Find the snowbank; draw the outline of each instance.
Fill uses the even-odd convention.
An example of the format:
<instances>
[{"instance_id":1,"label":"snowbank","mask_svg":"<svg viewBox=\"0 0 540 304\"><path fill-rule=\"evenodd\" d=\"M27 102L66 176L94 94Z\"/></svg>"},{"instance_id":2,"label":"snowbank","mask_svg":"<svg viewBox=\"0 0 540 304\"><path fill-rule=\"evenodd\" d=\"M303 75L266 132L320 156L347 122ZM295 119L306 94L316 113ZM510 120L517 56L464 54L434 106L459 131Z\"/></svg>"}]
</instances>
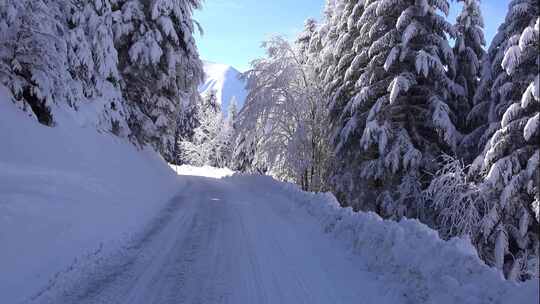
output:
<instances>
[{"instance_id":1,"label":"snowbank","mask_svg":"<svg viewBox=\"0 0 540 304\"><path fill-rule=\"evenodd\" d=\"M140 151L124 140L109 134L96 133L95 127L84 128L80 122L66 115L57 127L49 128L29 119L9 101L9 93L0 85L0 298L2 303L17 303L44 286L55 273L62 271L76 259L101 247L127 238L128 232L143 228L143 222L150 220L179 188L179 179L161 158L151 150Z\"/></svg>"},{"instance_id":2,"label":"snowbank","mask_svg":"<svg viewBox=\"0 0 540 304\"><path fill-rule=\"evenodd\" d=\"M399 222L384 220L375 213L353 212L351 208L342 208L333 195L326 193L309 193L301 191L297 186L276 181L270 177L264 176L235 175L231 178L250 186L257 183L271 191L280 191L297 203L297 207L304 210L319 222L323 231L332 235L357 256L367 265L367 270L377 273L391 281L398 281L405 285L405 289L412 303L435 303L439 304L470 303L538 303L539 294L538 279L519 284L505 280L500 272L487 266L478 256L475 249L468 240L456 238L446 241L439 238L438 233L416 220L406 219Z\"/></svg>"}]
</instances>

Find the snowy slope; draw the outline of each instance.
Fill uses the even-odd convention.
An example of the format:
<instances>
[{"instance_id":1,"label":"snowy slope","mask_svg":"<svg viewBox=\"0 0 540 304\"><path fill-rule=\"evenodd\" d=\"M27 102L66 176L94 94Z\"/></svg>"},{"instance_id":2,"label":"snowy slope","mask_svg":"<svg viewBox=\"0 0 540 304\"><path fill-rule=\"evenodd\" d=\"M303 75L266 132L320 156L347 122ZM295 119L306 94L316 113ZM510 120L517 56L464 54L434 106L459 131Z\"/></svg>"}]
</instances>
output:
<instances>
[{"instance_id":1,"label":"snowy slope","mask_svg":"<svg viewBox=\"0 0 540 304\"><path fill-rule=\"evenodd\" d=\"M106 250L127 237L131 231L135 231L155 214L178 190L180 183L176 175L156 153L149 150L139 151L131 144L113 135L96 133L94 126L81 127L81 122L67 116L62 118L60 124L53 128L46 127L28 118L9 101L9 92L0 84L0 303L18 303L44 286L57 273L64 270L81 257L100 248Z\"/></svg>"},{"instance_id":2,"label":"snowy slope","mask_svg":"<svg viewBox=\"0 0 540 304\"><path fill-rule=\"evenodd\" d=\"M54 279L52 284L29 303L79 304L113 303L148 304L174 303L295 304L299 303L322 304L429 304L479 304L538 303L538 280L517 284L505 281L497 270L488 267L477 257L473 247L466 241L458 239L447 242L439 239L436 232L416 221L406 220L398 223L384 220L372 213L354 213L349 209L340 208L331 195L306 193L293 186L281 183L267 177L237 175L218 179L224 171L207 168L178 167L186 186L138 236L114 253L96 253Z\"/></svg>"},{"instance_id":3,"label":"snowy slope","mask_svg":"<svg viewBox=\"0 0 540 304\"><path fill-rule=\"evenodd\" d=\"M243 106L247 93L245 86L246 84L244 80L240 79L241 73L234 68L228 65L209 62L205 60L204 65L204 70L206 75L204 84L199 87L199 92L203 94L211 90L215 90L218 97L218 101L222 106L223 113L226 114L230 102L233 97L237 99L238 111Z\"/></svg>"}]
</instances>

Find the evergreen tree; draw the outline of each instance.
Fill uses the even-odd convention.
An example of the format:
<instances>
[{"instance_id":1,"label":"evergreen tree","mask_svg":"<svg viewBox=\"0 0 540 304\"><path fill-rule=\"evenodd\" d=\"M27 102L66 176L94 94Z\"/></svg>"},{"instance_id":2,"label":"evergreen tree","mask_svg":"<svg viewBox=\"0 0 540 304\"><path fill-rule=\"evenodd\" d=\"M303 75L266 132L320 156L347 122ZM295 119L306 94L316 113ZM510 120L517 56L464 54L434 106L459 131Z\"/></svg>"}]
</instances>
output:
<instances>
[{"instance_id":1,"label":"evergreen tree","mask_svg":"<svg viewBox=\"0 0 540 304\"><path fill-rule=\"evenodd\" d=\"M192 35L194 30L191 17L193 9L201 7L198 0L163 0L153 1L131 0L112 0L114 13L114 23L115 43L118 53L120 71L123 77L123 89L128 100L130 114L129 123L136 140L141 143L150 143L169 160L174 159L173 155L178 118L181 111L182 99L196 93L198 83L202 81L202 67Z\"/></svg>"},{"instance_id":2,"label":"evergreen tree","mask_svg":"<svg viewBox=\"0 0 540 304\"><path fill-rule=\"evenodd\" d=\"M233 104L231 102L228 112L228 116L222 121L223 123L221 128L217 136L216 143L216 147L215 166L220 168L224 167L228 167L232 164L233 144L233 139L235 132L234 120L236 113L234 109L231 109ZM232 102L236 103L234 100Z\"/></svg>"},{"instance_id":3,"label":"evergreen tree","mask_svg":"<svg viewBox=\"0 0 540 304\"><path fill-rule=\"evenodd\" d=\"M364 1L365 9L357 24L362 26L358 40L360 51L354 61L361 74L356 83L357 94L346 103L343 112L349 112L350 118L338 117L346 122L337 131L338 136L336 143L338 158L346 159L348 164L354 168L336 179L335 183L345 185L340 197L358 209L374 210L385 216L417 216L421 208L418 204L420 190L430 181L425 172L437 172L437 156L444 152L454 154L461 135L456 128L455 104L450 102L463 93L463 88L450 79L449 74L455 73L454 69L455 59L446 37L455 35L453 28L438 12L448 13L448 1Z\"/></svg>"},{"instance_id":4,"label":"evergreen tree","mask_svg":"<svg viewBox=\"0 0 540 304\"><path fill-rule=\"evenodd\" d=\"M197 85L202 79L203 72L192 35L193 31L192 10L200 5L196 0L63 0L53 1L7 0L0 3L0 82L10 90L19 108L46 125L54 126L56 111L84 112L82 121L95 127L99 130L130 137L140 145L152 144L167 160L172 160L176 139L182 131L179 127L180 123L188 114L182 113L197 95Z\"/></svg>"},{"instance_id":5,"label":"evergreen tree","mask_svg":"<svg viewBox=\"0 0 540 304\"><path fill-rule=\"evenodd\" d=\"M94 0L90 1L78 0L71 0L72 5L69 11L68 26L67 53L69 64L69 72L80 84L84 97L94 104L94 108L98 110L98 119L95 123L99 130L106 130L123 137L131 134L126 122L127 113L124 107L124 102L120 86L120 76L118 70L118 55L114 45L114 35L112 29L112 8L109 1Z\"/></svg>"},{"instance_id":6,"label":"evergreen tree","mask_svg":"<svg viewBox=\"0 0 540 304\"><path fill-rule=\"evenodd\" d=\"M233 129L238 116L238 105L237 101L235 97L233 97L230 102L229 105L227 117L231 125L233 125Z\"/></svg>"},{"instance_id":7,"label":"evergreen tree","mask_svg":"<svg viewBox=\"0 0 540 304\"><path fill-rule=\"evenodd\" d=\"M194 95L193 98L188 99L186 104L183 107L183 109L180 114L178 125L178 140L183 141L192 141L195 129L200 126L201 113L202 97Z\"/></svg>"},{"instance_id":8,"label":"evergreen tree","mask_svg":"<svg viewBox=\"0 0 540 304\"><path fill-rule=\"evenodd\" d=\"M74 87L76 83L68 72L67 45L61 34L64 29L65 15L61 9L70 4L64 1L51 3L41 0L34 1L24 0L7 0L0 3L0 80L12 93L21 109L37 119L41 123L50 126L54 125L53 108L57 106L74 108L81 99L81 91Z\"/></svg>"},{"instance_id":9,"label":"evergreen tree","mask_svg":"<svg viewBox=\"0 0 540 304\"><path fill-rule=\"evenodd\" d=\"M539 11L535 1L520 1L520 14L516 16L516 7L511 9L507 20L514 24L526 24L524 20L517 22L514 18L528 19L528 25L522 32L510 37L505 44L506 51L501 63L506 75L497 77L507 82L500 86L506 90L500 94L505 98L504 103L508 105L501 119L500 126L489 140L483 153L478 157L476 166L481 168L480 175L483 179L484 199L488 204L489 211L482 223L483 245L495 248L493 252L488 252L485 258L493 264L504 271L509 279L526 279L538 275L539 218L540 184L540 124L539 120L540 114L539 74L540 60L538 55L539 41ZM500 104L493 106L499 108Z\"/></svg>"},{"instance_id":10,"label":"evergreen tree","mask_svg":"<svg viewBox=\"0 0 540 304\"><path fill-rule=\"evenodd\" d=\"M458 15L456 24L457 36L454 48L454 52L456 59L456 70L455 81L463 87L465 91L464 96L460 96L456 102L456 106L458 113L458 130L468 133L472 131L468 126L467 121L467 116L474 105L474 99L479 83L481 75L481 61L485 55L485 41L483 28L484 24L480 8L480 0L460 0L463 4L462 12ZM460 144L459 155L469 163L474 159L476 150L476 144L474 135L472 136L465 136L463 140Z\"/></svg>"},{"instance_id":11,"label":"evergreen tree","mask_svg":"<svg viewBox=\"0 0 540 304\"><path fill-rule=\"evenodd\" d=\"M358 138L362 135L354 132L362 129L351 128L352 124L356 124L355 120L351 118L351 109L346 106L353 96L358 92L356 84L362 70L367 63L366 51L367 47L361 43L360 37L362 32L367 30L371 26L359 22L364 10L365 1L352 1L339 0L335 1L328 1L325 10L325 21L312 40L311 44L312 52L316 56L312 61L324 92L323 102L328 108L328 116L333 134L329 134L336 147L336 151L340 151L340 157L336 159L336 163L328 167L332 188L343 204L352 204L352 200L344 198L349 194L356 193L355 183L351 176L355 174L356 168L353 157L347 156L347 151L340 149L346 145L352 147L358 144ZM337 146L340 141L342 146Z\"/></svg>"},{"instance_id":12,"label":"evergreen tree","mask_svg":"<svg viewBox=\"0 0 540 304\"><path fill-rule=\"evenodd\" d=\"M313 38L317 31L317 23L314 19L310 18L305 21L304 25L304 29L297 37L295 43L298 48L298 52L300 56L299 58L300 64L306 64L310 57L311 49L310 51L311 42Z\"/></svg>"},{"instance_id":13,"label":"evergreen tree","mask_svg":"<svg viewBox=\"0 0 540 304\"><path fill-rule=\"evenodd\" d=\"M232 152L231 167L233 170L241 172L249 172L253 173L258 171L255 165L255 156L257 143L253 132L247 132L243 130L242 132L237 132L234 137L234 148Z\"/></svg>"},{"instance_id":14,"label":"evergreen tree","mask_svg":"<svg viewBox=\"0 0 540 304\"><path fill-rule=\"evenodd\" d=\"M471 111L468 115L468 129L474 130L466 137L466 143L476 143L475 149L471 149L469 153L473 155L479 155L486 145L493 134L500 128L500 124L503 114L513 101L508 96L514 89L515 85L509 80L510 76L503 70L502 63L505 53L508 48L512 38L519 34L528 26L531 19L535 18L538 13L538 3L534 0L512 0L508 7L508 12L504 22L500 25L496 34L491 43L482 63L481 80L474 98L474 105ZM518 87L517 91L521 91Z\"/></svg>"},{"instance_id":15,"label":"evergreen tree","mask_svg":"<svg viewBox=\"0 0 540 304\"><path fill-rule=\"evenodd\" d=\"M207 165L217 167L223 166L226 161L221 154L223 140L220 135L223 130L223 119L215 90L208 93L202 97L202 103L200 107L199 126L194 129L193 135L191 141L183 140L180 144L180 150L182 163L200 166Z\"/></svg>"}]
</instances>

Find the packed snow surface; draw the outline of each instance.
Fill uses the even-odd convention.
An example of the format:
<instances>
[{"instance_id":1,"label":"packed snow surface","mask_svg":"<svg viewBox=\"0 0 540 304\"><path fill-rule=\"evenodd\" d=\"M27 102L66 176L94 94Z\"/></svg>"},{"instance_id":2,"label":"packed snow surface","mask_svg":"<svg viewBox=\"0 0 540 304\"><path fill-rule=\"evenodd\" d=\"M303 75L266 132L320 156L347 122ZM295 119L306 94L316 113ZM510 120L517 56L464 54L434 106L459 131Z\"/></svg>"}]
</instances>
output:
<instances>
[{"instance_id":1,"label":"packed snow surface","mask_svg":"<svg viewBox=\"0 0 540 304\"><path fill-rule=\"evenodd\" d=\"M245 87L246 85L245 80L241 79L241 73L234 68L228 65L204 61L205 82L199 87L199 92L203 94L212 90L216 90L218 103L220 103L224 114L226 114L232 98L234 97L237 102L238 110L240 110L243 105L248 93Z\"/></svg>"},{"instance_id":2,"label":"packed snow surface","mask_svg":"<svg viewBox=\"0 0 540 304\"><path fill-rule=\"evenodd\" d=\"M221 178L233 175L235 172L227 168L216 168L208 166L198 167L189 165L185 165L179 166L171 165L171 167L178 175L191 176L197 176L213 178Z\"/></svg>"},{"instance_id":3,"label":"packed snow surface","mask_svg":"<svg viewBox=\"0 0 540 304\"><path fill-rule=\"evenodd\" d=\"M182 173L185 184L154 219L115 250L99 248L51 280L49 284L34 294L26 303L120 303L141 304L184 303L287 304L308 303L312 304L347 303L383 304L422 303L452 304L457 303L538 303L538 280L519 285L504 280L499 272L483 264L467 241L456 239L449 242L442 241L434 231L416 221L406 220L399 223L383 220L373 213L355 213L339 207L331 195L306 193L293 186L280 183L268 177L234 175L216 180L217 174L205 170L211 178Z\"/></svg>"}]
</instances>

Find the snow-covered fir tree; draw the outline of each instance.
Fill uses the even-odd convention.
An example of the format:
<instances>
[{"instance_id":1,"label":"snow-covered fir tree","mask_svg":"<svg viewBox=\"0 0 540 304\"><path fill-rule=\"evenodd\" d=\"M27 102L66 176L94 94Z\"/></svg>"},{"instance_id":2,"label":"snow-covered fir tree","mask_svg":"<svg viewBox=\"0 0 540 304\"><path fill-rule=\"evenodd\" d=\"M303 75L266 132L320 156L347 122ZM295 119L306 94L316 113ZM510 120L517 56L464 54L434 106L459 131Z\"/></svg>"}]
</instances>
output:
<instances>
[{"instance_id":1,"label":"snow-covered fir tree","mask_svg":"<svg viewBox=\"0 0 540 304\"><path fill-rule=\"evenodd\" d=\"M181 141L192 141L194 133L196 128L200 126L202 98L201 96L194 96L194 98L187 99L187 103L184 104L181 112L180 113L177 130L177 144ZM178 151L179 154L182 151Z\"/></svg>"},{"instance_id":2,"label":"snow-covered fir tree","mask_svg":"<svg viewBox=\"0 0 540 304\"><path fill-rule=\"evenodd\" d=\"M504 70L502 66L502 62L511 39L522 32L529 25L529 21L538 15L538 5L536 0L512 0L508 7L508 12L504 22L500 25L496 34L491 43L482 63L481 78L477 91L474 97L474 105L471 111L468 115L468 128L472 131L468 134L465 139L467 143L477 143L469 153L473 155L479 155L483 150L490 138L500 126L502 116L508 107L513 102L506 96L511 92L514 85L509 80L509 76Z\"/></svg>"},{"instance_id":3,"label":"snow-covered fir tree","mask_svg":"<svg viewBox=\"0 0 540 304\"><path fill-rule=\"evenodd\" d=\"M456 25L457 37L455 42L454 51L456 59L456 73L455 78L456 82L464 88L465 94L456 100L456 107L458 111L458 129L466 134L472 131L467 122L467 116L474 105L474 98L480 81L481 73L481 62L485 55L484 23L480 8L480 0L460 0L463 6L461 13L457 16ZM472 136L465 136L460 144L459 151L459 156L470 162L475 157L476 145L474 133Z\"/></svg>"},{"instance_id":4,"label":"snow-covered fir tree","mask_svg":"<svg viewBox=\"0 0 540 304\"><path fill-rule=\"evenodd\" d=\"M192 35L194 30L191 15L193 9L200 6L199 1L185 0L165 0L153 1L131 0L65 0L51 1L8 0L0 2L0 82L11 90L19 107L45 125L56 124L55 114L59 111L77 112L83 122L101 131L110 132L120 136L128 136L141 145L151 144L168 159L172 159L175 139L181 132L177 130L182 117L189 120L183 112L197 97L197 85L202 79L202 68Z\"/></svg>"},{"instance_id":5,"label":"snow-covered fir tree","mask_svg":"<svg viewBox=\"0 0 540 304\"><path fill-rule=\"evenodd\" d=\"M253 173L255 172L262 173L255 165L255 156L257 144L257 140L253 132L247 132L244 130L240 131L242 132L236 131L233 137L234 143L233 141L234 147L232 152L232 156L230 164L231 169L241 172L246 172Z\"/></svg>"},{"instance_id":6,"label":"snow-covered fir tree","mask_svg":"<svg viewBox=\"0 0 540 304\"><path fill-rule=\"evenodd\" d=\"M227 116L223 118L222 122L223 122L222 126L218 134L216 139L215 160L215 166L220 167L230 167L234 165L233 159L234 143L234 137L236 133L236 120L238 115L237 102L235 97L233 96L229 102L229 106L227 110Z\"/></svg>"},{"instance_id":7,"label":"snow-covered fir tree","mask_svg":"<svg viewBox=\"0 0 540 304\"><path fill-rule=\"evenodd\" d=\"M131 0L111 0L114 13L113 26L115 37L115 44L118 51L120 73L123 77L123 89L128 102L130 113L128 121L134 136L141 143L151 142L167 159L172 160L177 129L178 116L182 110L183 99L189 98L196 93L197 86L202 80L202 64L198 56L193 36L194 24L191 18L193 9L200 7L200 2L195 0L163 0L153 1Z\"/></svg>"},{"instance_id":8,"label":"snow-covered fir tree","mask_svg":"<svg viewBox=\"0 0 540 304\"><path fill-rule=\"evenodd\" d=\"M10 89L19 107L45 125L54 125L53 108L58 107L76 107L82 97L82 92L68 71L67 44L64 36L66 30L64 26L67 15L61 10L69 6L69 2L61 1L49 3L41 0L34 1L24 0L7 0L0 3L0 82Z\"/></svg>"},{"instance_id":9,"label":"snow-covered fir tree","mask_svg":"<svg viewBox=\"0 0 540 304\"><path fill-rule=\"evenodd\" d=\"M337 1L328 1L325 10L325 20L311 39L310 48L311 58L309 63L313 66L323 92L320 104L328 108L328 117L334 131L334 140L338 135L350 119L351 112L346 108L346 104L356 92L355 84L359 77L362 65L365 64L358 55L363 51L358 39L361 29L358 21L364 10L364 1L335 0ZM352 192L348 185L344 185L342 176L348 176L354 166L347 165L348 159L341 162L336 162L327 168L328 174L334 182L327 180L327 184L331 183L335 193L339 196L343 193ZM342 198L343 203L347 201Z\"/></svg>"},{"instance_id":10,"label":"snow-covered fir tree","mask_svg":"<svg viewBox=\"0 0 540 304\"><path fill-rule=\"evenodd\" d=\"M456 156L442 155L442 166L433 178L428 188L424 192L423 201L424 210L420 210L419 217L439 231L444 238L468 235L475 243L480 235L479 222L485 212L479 185L473 182L475 178L468 173L470 163L476 156L476 145L474 133L468 133L460 143ZM456 66L454 80L464 88L464 95L458 95L453 102L456 110L456 128L465 133L472 131L467 123L467 116L474 104L474 98L480 79L480 64L485 54L484 48L485 44L483 29L483 22L479 0L463 0L462 5L462 10L457 18L455 27L457 36L454 47L454 52L456 59Z\"/></svg>"},{"instance_id":11,"label":"snow-covered fir tree","mask_svg":"<svg viewBox=\"0 0 540 304\"><path fill-rule=\"evenodd\" d=\"M236 97L233 96L233 97L229 103L228 113L227 114L227 118L230 123L233 127L234 129L235 123L236 119L237 121L239 111L238 107L238 103Z\"/></svg>"},{"instance_id":12,"label":"snow-covered fir tree","mask_svg":"<svg viewBox=\"0 0 540 304\"><path fill-rule=\"evenodd\" d=\"M496 248L493 252L488 252L486 259L505 272L509 279L523 279L538 275L539 226L540 178L540 124L539 120L540 114L539 74L540 62L538 51L540 46L538 8L533 1L526 2L522 1L521 12L516 16L516 8L510 10L507 21L517 18L528 19L528 25L521 32L509 38L505 45L505 52L501 64L506 76L499 76L500 81L505 81L499 86L506 89L501 94L504 98L504 104L508 104L501 118L500 126L489 140L483 152L475 162L475 167L483 179L484 199L488 204L489 211L482 223L483 241L482 245ZM493 106L501 110L500 105L493 101ZM527 22L522 20L520 24Z\"/></svg>"},{"instance_id":13,"label":"snow-covered fir tree","mask_svg":"<svg viewBox=\"0 0 540 304\"><path fill-rule=\"evenodd\" d=\"M311 42L314 36L317 32L318 25L316 20L310 18L305 21L304 25L304 29L297 37L295 42L298 48L299 60L301 64L306 64L310 58L309 54L311 53L310 46L311 48Z\"/></svg>"},{"instance_id":14,"label":"snow-covered fir tree","mask_svg":"<svg viewBox=\"0 0 540 304\"><path fill-rule=\"evenodd\" d=\"M361 73L356 83L356 95L343 106L344 115L333 119L345 121L337 124L336 146L338 157L354 169L336 177L334 183L342 186L338 191L342 200L358 209L374 210L385 216L415 216L422 206L417 206L419 193L429 180L427 173L437 171L437 158L442 152L453 154L461 137L456 127L455 105L451 102L463 93L463 88L454 82L448 75L454 72L455 58L445 35L455 36L454 28L442 16L448 13L449 5L447 1L375 1L364 1L364 11L356 24L360 27L360 33L356 43L360 49L353 61L356 65L352 69Z\"/></svg>"},{"instance_id":15,"label":"snow-covered fir tree","mask_svg":"<svg viewBox=\"0 0 540 304\"><path fill-rule=\"evenodd\" d=\"M118 55L114 45L114 35L112 31L112 11L111 4L107 1L94 0L90 1L73 0L68 21L68 50L69 70L71 75L80 82L81 88L87 104L90 103L99 111L96 123L99 130L106 130L121 136L127 136L131 133L126 122L127 113L124 106L124 102L120 85L120 76L118 70Z\"/></svg>"},{"instance_id":16,"label":"snow-covered fir tree","mask_svg":"<svg viewBox=\"0 0 540 304\"><path fill-rule=\"evenodd\" d=\"M341 1L329 1L326 10L326 19L316 35L312 40L312 51L317 57L315 65L324 89L325 96L330 104L331 117L340 117L348 112L344 109L344 104L354 95L355 91L354 85L359 76L359 72L361 65L358 55L362 51L358 38L360 31L358 21L363 12L364 6L363 1L339 0ZM334 119L335 122L346 120L345 116L341 119Z\"/></svg>"},{"instance_id":17,"label":"snow-covered fir tree","mask_svg":"<svg viewBox=\"0 0 540 304\"><path fill-rule=\"evenodd\" d=\"M222 145L229 143L225 141L222 135L224 128L224 122L218 102L217 96L215 91L211 91L202 97L202 102L199 111L199 126L194 129L193 135L191 140L183 140L180 144L179 150L181 162L197 166L201 166L205 165L219 167L225 166L227 162L224 158Z\"/></svg>"}]
</instances>

